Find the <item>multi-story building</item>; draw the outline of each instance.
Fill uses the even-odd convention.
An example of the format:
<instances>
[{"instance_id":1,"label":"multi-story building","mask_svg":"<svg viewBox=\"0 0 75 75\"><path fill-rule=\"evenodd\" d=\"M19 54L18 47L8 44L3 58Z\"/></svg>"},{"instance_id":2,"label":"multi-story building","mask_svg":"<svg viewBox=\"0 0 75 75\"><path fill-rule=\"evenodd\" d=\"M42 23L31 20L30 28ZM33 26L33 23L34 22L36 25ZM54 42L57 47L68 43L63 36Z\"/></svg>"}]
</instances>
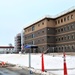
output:
<instances>
[{"instance_id":1,"label":"multi-story building","mask_svg":"<svg viewBox=\"0 0 75 75\"><path fill-rule=\"evenodd\" d=\"M15 38L15 52L19 53L21 50L21 33L18 33Z\"/></svg>"},{"instance_id":2,"label":"multi-story building","mask_svg":"<svg viewBox=\"0 0 75 75\"><path fill-rule=\"evenodd\" d=\"M74 52L75 50L75 8L73 8L56 16L55 17L51 17L47 16L37 21L25 28L24 27L25 33L25 39L24 44L26 45L28 44L33 45L31 44L38 46L38 49L36 49L35 52L41 52L46 50L49 49L48 51L53 52L64 52L62 51L70 52ZM33 53L34 51L34 50L32 51Z\"/></svg>"},{"instance_id":3,"label":"multi-story building","mask_svg":"<svg viewBox=\"0 0 75 75\"><path fill-rule=\"evenodd\" d=\"M24 30L22 30L21 35L21 52L24 52Z\"/></svg>"}]
</instances>

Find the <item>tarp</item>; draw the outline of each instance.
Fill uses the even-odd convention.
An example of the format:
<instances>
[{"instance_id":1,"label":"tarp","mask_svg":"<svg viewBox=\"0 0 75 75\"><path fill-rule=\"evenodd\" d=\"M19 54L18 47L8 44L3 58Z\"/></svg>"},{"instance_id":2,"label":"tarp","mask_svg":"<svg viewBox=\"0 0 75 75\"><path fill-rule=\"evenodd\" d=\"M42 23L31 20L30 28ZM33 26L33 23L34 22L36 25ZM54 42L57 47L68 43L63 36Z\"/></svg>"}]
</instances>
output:
<instances>
[{"instance_id":1,"label":"tarp","mask_svg":"<svg viewBox=\"0 0 75 75\"><path fill-rule=\"evenodd\" d=\"M25 45L24 48L38 48L38 46L34 45Z\"/></svg>"}]
</instances>

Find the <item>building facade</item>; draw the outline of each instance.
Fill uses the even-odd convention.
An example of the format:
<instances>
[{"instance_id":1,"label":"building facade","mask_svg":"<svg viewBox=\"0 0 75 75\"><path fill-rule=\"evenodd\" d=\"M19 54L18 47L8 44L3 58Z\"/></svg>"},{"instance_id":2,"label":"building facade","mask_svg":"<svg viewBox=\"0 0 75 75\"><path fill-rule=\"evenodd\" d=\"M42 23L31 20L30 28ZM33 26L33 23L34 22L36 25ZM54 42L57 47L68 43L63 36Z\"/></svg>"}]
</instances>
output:
<instances>
[{"instance_id":1,"label":"building facade","mask_svg":"<svg viewBox=\"0 0 75 75\"><path fill-rule=\"evenodd\" d=\"M21 51L23 54L24 50L24 30L22 30L21 35Z\"/></svg>"},{"instance_id":2,"label":"building facade","mask_svg":"<svg viewBox=\"0 0 75 75\"><path fill-rule=\"evenodd\" d=\"M21 51L21 33L18 33L15 38L15 52L18 53Z\"/></svg>"},{"instance_id":3,"label":"building facade","mask_svg":"<svg viewBox=\"0 0 75 75\"><path fill-rule=\"evenodd\" d=\"M30 44L31 45L37 45L38 47L38 52L42 52L48 50L47 52L64 52L62 51L70 52L74 52L75 50L75 8L74 8L70 10L69 9L66 13L65 11L64 13L52 18L53 17L48 17L48 16L43 18L38 21L37 21L29 26L25 28L24 27L25 36L24 45ZM32 52L36 52L34 49Z\"/></svg>"},{"instance_id":4,"label":"building facade","mask_svg":"<svg viewBox=\"0 0 75 75\"><path fill-rule=\"evenodd\" d=\"M14 51L14 46L0 46L0 54L4 54L13 53Z\"/></svg>"}]
</instances>

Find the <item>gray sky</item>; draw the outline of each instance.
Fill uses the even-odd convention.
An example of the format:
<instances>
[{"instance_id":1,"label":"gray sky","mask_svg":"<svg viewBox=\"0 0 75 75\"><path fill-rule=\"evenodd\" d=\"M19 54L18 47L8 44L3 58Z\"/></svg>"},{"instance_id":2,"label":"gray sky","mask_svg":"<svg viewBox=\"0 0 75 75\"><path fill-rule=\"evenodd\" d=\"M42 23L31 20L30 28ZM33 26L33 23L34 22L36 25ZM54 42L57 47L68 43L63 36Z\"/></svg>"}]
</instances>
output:
<instances>
[{"instance_id":1,"label":"gray sky","mask_svg":"<svg viewBox=\"0 0 75 75\"><path fill-rule=\"evenodd\" d=\"M49 15L55 15L59 13L72 7L73 6L75 6L75 0L0 0L0 45L9 45L7 44L12 43L14 46L14 38L16 35L17 34L22 31L22 29L28 25L28 24L33 22L42 17L42 16Z\"/></svg>"}]
</instances>

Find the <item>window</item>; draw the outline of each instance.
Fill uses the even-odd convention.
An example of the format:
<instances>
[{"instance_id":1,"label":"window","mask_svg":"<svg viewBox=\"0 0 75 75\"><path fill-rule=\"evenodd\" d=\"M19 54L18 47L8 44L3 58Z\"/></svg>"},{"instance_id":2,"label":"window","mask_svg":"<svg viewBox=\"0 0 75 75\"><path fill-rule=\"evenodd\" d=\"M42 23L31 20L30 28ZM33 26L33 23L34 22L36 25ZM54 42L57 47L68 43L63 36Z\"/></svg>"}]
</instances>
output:
<instances>
[{"instance_id":1,"label":"window","mask_svg":"<svg viewBox=\"0 0 75 75\"><path fill-rule=\"evenodd\" d=\"M44 22L42 22L42 25L44 25Z\"/></svg>"},{"instance_id":2,"label":"window","mask_svg":"<svg viewBox=\"0 0 75 75\"><path fill-rule=\"evenodd\" d=\"M59 45L59 49L60 51L60 47Z\"/></svg>"},{"instance_id":3,"label":"window","mask_svg":"<svg viewBox=\"0 0 75 75\"><path fill-rule=\"evenodd\" d=\"M60 20L58 20L58 25L60 22Z\"/></svg>"},{"instance_id":4,"label":"window","mask_svg":"<svg viewBox=\"0 0 75 75\"><path fill-rule=\"evenodd\" d=\"M72 39L74 39L74 34L72 34Z\"/></svg>"},{"instance_id":5,"label":"window","mask_svg":"<svg viewBox=\"0 0 75 75\"><path fill-rule=\"evenodd\" d=\"M56 40L57 42L57 39Z\"/></svg>"},{"instance_id":6,"label":"window","mask_svg":"<svg viewBox=\"0 0 75 75\"><path fill-rule=\"evenodd\" d=\"M32 34L32 38L34 38L34 34Z\"/></svg>"},{"instance_id":7,"label":"window","mask_svg":"<svg viewBox=\"0 0 75 75\"><path fill-rule=\"evenodd\" d=\"M44 31L41 32L44 33Z\"/></svg>"},{"instance_id":8,"label":"window","mask_svg":"<svg viewBox=\"0 0 75 75\"><path fill-rule=\"evenodd\" d=\"M57 46L55 49L57 50Z\"/></svg>"},{"instance_id":9,"label":"window","mask_svg":"<svg viewBox=\"0 0 75 75\"><path fill-rule=\"evenodd\" d=\"M72 49L74 49L74 45L72 45Z\"/></svg>"},{"instance_id":10,"label":"window","mask_svg":"<svg viewBox=\"0 0 75 75\"><path fill-rule=\"evenodd\" d=\"M44 39L41 40L44 41Z\"/></svg>"},{"instance_id":11,"label":"window","mask_svg":"<svg viewBox=\"0 0 75 75\"><path fill-rule=\"evenodd\" d=\"M72 23L71 28L74 29L74 25Z\"/></svg>"},{"instance_id":12,"label":"window","mask_svg":"<svg viewBox=\"0 0 75 75\"><path fill-rule=\"evenodd\" d=\"M65 38L65 41L67 39L66 34L64 38Z\"/></svg>"},{"instance_id":13,"label":"window","mask_svg":"<svg viewBox=\"0 0 75 75\"><path fill-rule=\"evenodd\" d=\"M32 27L32 31L34 31L35 27L33 25Z\"/></svg>"},{"instance_id":14,"label":"window","mask_svg":"<svg viewBox=\"0 0 75 75\"><path fill-rule=\"evenodd\" d=\"M55 21L56 26L57 25L57 21Z\"/></svg>"},{"instance_id":15,"label":"window","mask_svg":"<svg viewBox=\"0 0 75 75\"><path fill-rule=\"evenodd\" d=\"M34 39L32 42L33 46L34 44Z\"/></svg>"},{"instance_id":16,"label":"window","mask_svg":"<svg viewBox=\"0 0 75 75\"><path fill-rule=\"evenodd\" d=\"M57 34L57 30L55 30L56 32Z\"/></svg>"},{"instance_id":17,"label":"window","mask_svg":"<svg viewBox=\"0 0 75 75\"><path fill-rule=\"evenodd\" d=\"M58 32L60 32L60 29L58 29Z\"/></svg>"},{"instance_id":18,"label":"window","mask_svg":"<svg viewBox=\"0 0 75 75\"><path fill-rule=\"evenodd\" d=\"M68 30L70 30L70 26L68 24Z\"/></svg>"},{"instance_id":19,"label":"window","mask_svg":"<svg viewBox=\"0 0 75 75\"><path fill-rule=\"evenodd\" d=\"M73 45L72 44L72 49L74 49Z\"/></svg>"},{"instance_id":20,"label":"window","mask_svg":"<svg viewBox=\"0 0 75 75\"><path fill-rule=\"evenodd\" d=\"M67 20L69 20L69 16L68 15Z\"/></svg>"},{"instance_id":21,"label":"window","mask_svg":"<svg viewBox=\"0 0 75 75\"><path fill-rule=\"evenodd\" d=\"M60 42L60 38L59 36L59 40Z\"/></svg>"},{"instance_id":22,"label":"window","mask_svg":"<svg viewBox=\"0 0 75 75\"><path fill-rule=\"evenodd\" d=\"M64 47L62 45L62 51Z\"/></svg>"},{"instance_id":23,"label":"window","mask_svg":"<svg viewBox=\"0 0 75 75\"><path fill-rule=\"evenodd\" d=\"M63 40L63 37L60 39Z\"/></svg>"},{"instance_id":24,"label":"window","mask_svg":"<svg viewBox=\"0 0 75 75\"><path fill-rule=\"evenodd\" d=\"M57 42L57 37L56 40Z\"/></svg>"},{"instance_id":25,"label":"window","mask_svg":"<svg viewBox=\"0 0 75 75\"><path fill-rule=\"evenodd\" d=\"M64 23L66 20L66 18L64 18Z\"/></svg>"},{"instance_id":26,"label":"window","mask_svg":"<svg viewBox=\"0 0 75 75\"><path fill-rule=\"evenodd\" d=\"M54 38L57 40L55 41L58 41L58 37Z\"/></svg>"},{"instance_id":27,"label":"window","mask_svg":"<svg viewBox=\"0 0 75 75\"><path fill-rule=\"evenodd\" d=\"M70 39L70 35L68 35L68 39Z\"/></svg>"},{"instance_id":28,"label":"window","mask_svg":"<svg viewBox=\"0 0 75 75\"><path fill-rule=\"evenodd\" d=\"M71 19L73 19L73 15L71 15Z\"/></svg>"},{"instance_id":29,"label":"window","mask_svg":"<svg viewBox=\"0 0 75 75\"><path fill-rule=\"evenodd\" d=\"M61 31L63 31L63 28L61 28Z\"/></svg>"},{"instance_id":30,"label":"window","mask_svg":"<svg viewBox=\"0 0 75 75\"><path fill-rule=\"evenodd\" d=\"M64 30L65 32L67 30L65 25Z\"/></svg>"},{"instance_id":31,"label":"window","mask_svg":"<svg viewBox=\"0 0 75 75\"><path fill-rule=\"evenodd\" d=\"M61 24L63 21L63 19L61 19Z\"/></svg>"}]
</instances>

